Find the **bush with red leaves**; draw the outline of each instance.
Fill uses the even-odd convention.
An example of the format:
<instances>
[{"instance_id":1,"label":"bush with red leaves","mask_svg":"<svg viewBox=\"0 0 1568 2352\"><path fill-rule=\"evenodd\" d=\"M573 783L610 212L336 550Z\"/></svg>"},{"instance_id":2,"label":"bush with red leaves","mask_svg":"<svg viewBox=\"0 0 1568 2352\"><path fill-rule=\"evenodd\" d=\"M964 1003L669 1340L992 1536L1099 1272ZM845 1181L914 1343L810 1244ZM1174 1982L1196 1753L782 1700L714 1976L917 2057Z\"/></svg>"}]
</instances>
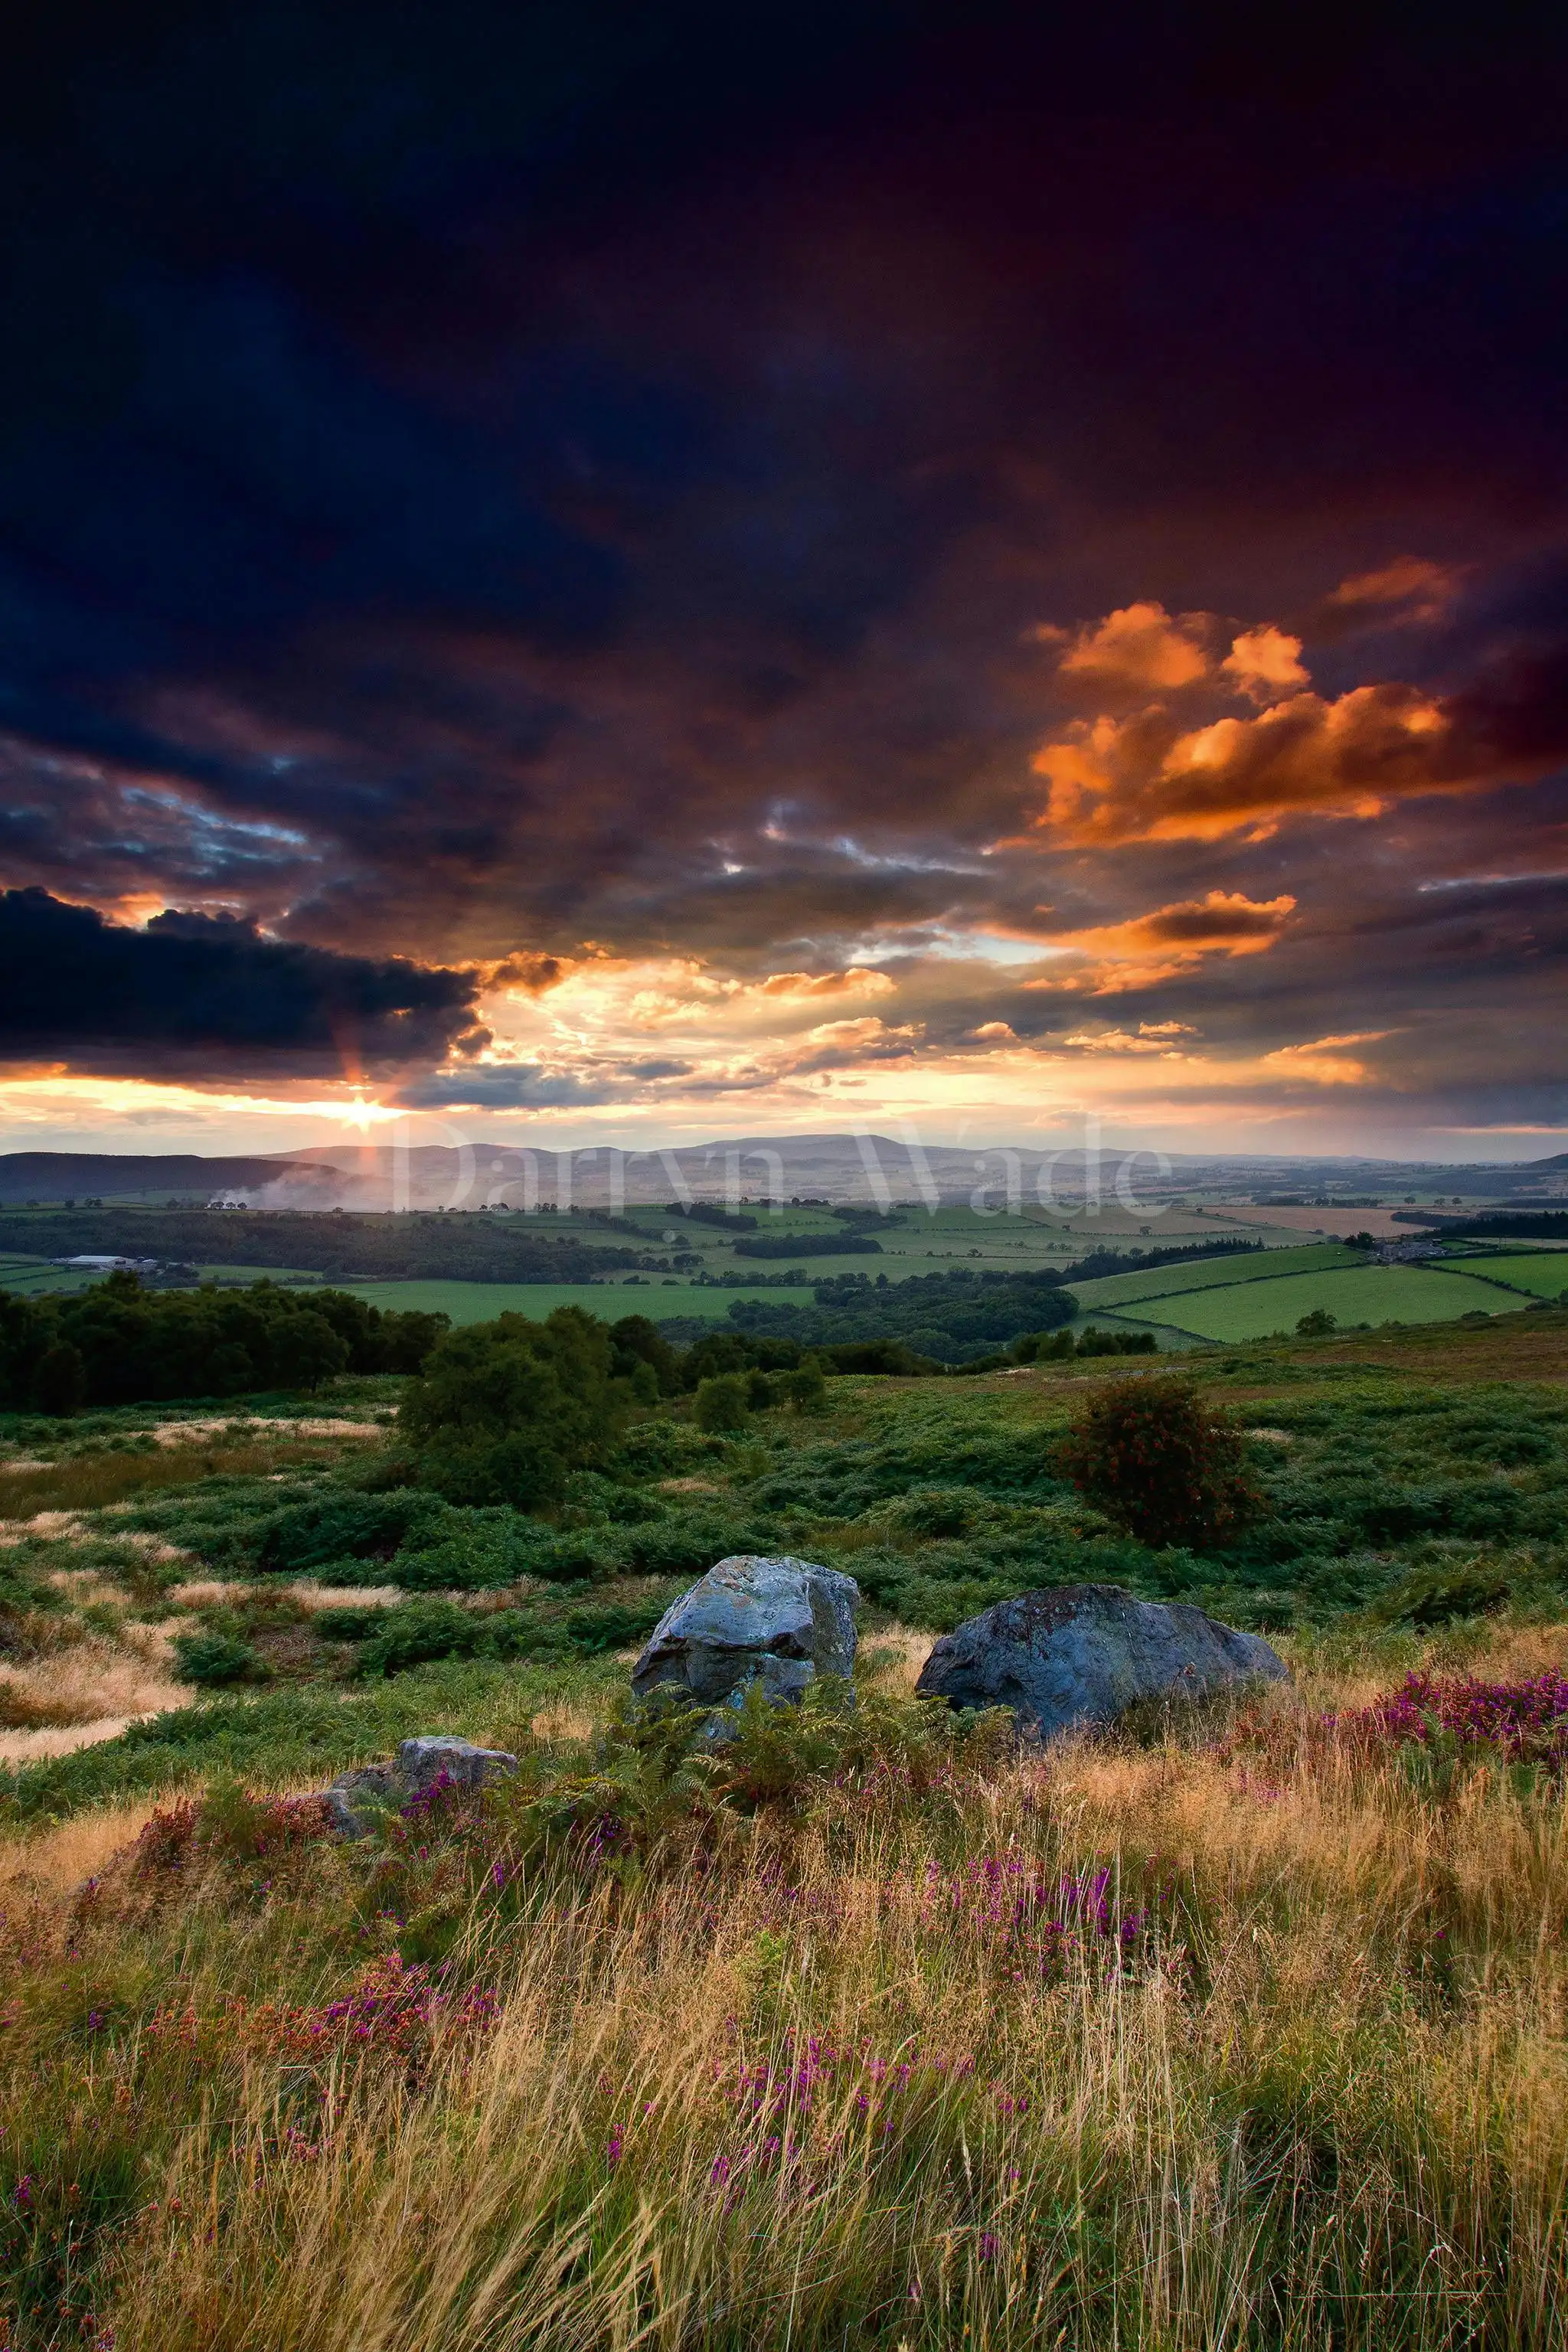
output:
<instances>
[{"instance_id":1,"label":"bush with red leaves","mask_svg":"<svg viewBox=\"0 0 1568 2352\"><path fill-rule=\"evenodd\" d=\"M1209 1549L1231 1539L1258 1512L1262 1499L1245 1476L1242 1434L1211 1408L1189 1383L1167 1378L1121 1381L1094 1392L1058 1454L1058 1467L1083 1494L1135 1538L1155 1549L1173 1546Z\"/></svg>"}]
</instances>

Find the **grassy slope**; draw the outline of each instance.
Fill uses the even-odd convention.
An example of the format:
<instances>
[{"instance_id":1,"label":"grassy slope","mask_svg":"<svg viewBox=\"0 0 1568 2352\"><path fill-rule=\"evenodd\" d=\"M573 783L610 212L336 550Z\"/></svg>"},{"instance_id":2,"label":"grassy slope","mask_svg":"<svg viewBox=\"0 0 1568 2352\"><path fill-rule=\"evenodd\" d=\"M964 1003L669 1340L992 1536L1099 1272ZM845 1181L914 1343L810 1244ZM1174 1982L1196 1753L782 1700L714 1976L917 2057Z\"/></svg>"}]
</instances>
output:
<instances>
[{"instance_id":1,"label":"grassy slope","mask_svg":"<svg viewBox=\"0 0 1568 2352\"><path fill-rule=\"evenodd\" d=\"M1268 1252L1266 1255L1241 1255L1149 1268L1147 1272L1109 1276L1070 1286L1083 1309L1114 1308L1173 1294L1254 1280L1271 1280L1295 1272L1312 1272L1363 1264L1363 1254L1337 1244L1322 1244Z\"/></svg>"},{"instance_id":2,"label":"grassy slope","mask_svg":"<svg viewBox=\"0 0 1568 2352\"><path fill-rule=\"evenodd\" d=\"M1568 1251L1542 1249L1524 1253L1490 1255L1462 1262L1467 1273L1546 1298L1561 1299L1568 1289Z\"/></svg>"},{"instance_id":3,"label":"grassy slope","mask_svg":"<svg viewBox=\"0 0 1568 2352\"><path fill-rule=\"evenodd\" d=\"M1509 1312L1516 1296L1458 1273L1396 1265L1348 1268L1196 1292L1162 1305L1165 1317L1198 1336L1222 1341L1246 1340L1292 1328L1300 1316L1324 1308L1342 1323L1445 1322L1470 1312Z\"/></svg>"},{"instance_id":4,"label":"grassy slope","mask_svg":"<svg viewBox=\"0 0 1568 2352\"><path fill-rule=\"evenodd\" d=\"M861 1766L795 1754L789 1802L705 1813L692 1793L623 1778L585 1801L595 1834L551 1848L506 1797L482 1816L403 1826L362 1847L256 1845L244 1808L221 1799L205 1848L172 1825L173 1868L128 1856L154 1787L233 1769L255 1788L309 1786L411 1729L453 1728L512 1748L539 1773L575 1773L621 1668L445 1664L347 1692L327 1681L195 1706L86 1753L53 1782L71 1820L0 1837L0 2320L16 2352L526 2352L550 2345L931 2351L1119 2343L1130 2352L1335 2344L1361 2352L1561 2351L1567 2343L1568 1822L1561 1792L1474 1763L1426 1771L1323 1730L1416 1664L1514 1678L1568 1662L1568 1629L1546 1583L1511 1615L1422 1632L1328 1608L1279 1639L1297 1678L1226 1735L1223 1718L1029 1757L929 1761L897 1704L924 1643L872 1633L862 1686L890 1694L892 1744ZM1250 1425L1277 1493L1320 1512L1449 1487L1523 1499L1549 1567L1568 1535L1568 1313L1214 1351L1194 1376ZM902 1519L905 1496L935 1486L977 1511L969 1550L994 1562L1030 1515L1028 1482L1075 1402L1121 1368L1081 1367L958 1382L835 1381L824 1420L772 1416L731 1445L688 1437L677 1508L738 1507L851 1569L893 1555L931 1579L963 1546ZM137 1518L91 1507L137 1496L142 1456L107 1449L144 1415L99 1416L65 1440L53 1489L88 1516L28 1542L100 1579L135 1578L153 1617L193 1565L132 1550ZM348 1439L258 1429L242 1443L191 1450L186 1535L355 1456ZM1384 1538L1369 1575L1524 1556L1509 1542ZM321 1408L367 1420L393 1391L364 1382ZM1104 1871L1110 1937L1077 1894ZM624 1853L599 1832L617 1814L644 1824ZM156 1509L183 1508L159 1464Z\"/></svg>"},{"instance_id":5,"label":"grassy slope","mask_svg":"<svg viewBox=\"0 0 1568 2352\"><path fill-rule=\"evenodd\" d=\"M660 1579L691 1574L729 1549L785 1550L829 1559L857 1575L872 1601L910 1622L940 1629L1010 1591L1089 1576L1131 1582L1152 1597L1190 1597L1238 1622L1326 1622L1343 1607L1374 1602L1424 1561L1507 1556L1504 1583L1540 1588L1568 1528L1568 1423L1558 1391L1568 1318L1539 1313L1470 1329L1409 1330L1205 1354L1182 1369L1289 1440L1259 1449L1258 1467L1282 1517L1234 1560L1160 1562L1119 1538L1050 1475L1051 1445L1085 1387L1122 1370L1091 1364L955 1381L834 1381L823 1417L768 1412L738 1442L703 1438L681 1409L655 1425L671 1443L634 1487L635 1508L586 1493L574 1511L584 1584L517 1591L509 1605L542 1611L541 1626L579 1598L640 1604ZM345 1654L315 1645L285 1610L286 1580L244 1583L262 1528L279 1504L354 1474L369 1459L397 1381L350 1382L300 1419L178 1423L174 1412L88 1415L44 1463L0 1475L0 1517L24 1539L5 1556L17 1572L91 1576L98 1599L177 1628L233 1615L234 1601L193 1601L183 1620L163 1596L204 1577L234 1580L246 1639L258 1641L286 1683L339 1687ZM24 1773L26 1804L51 1810L108 1789L123 1752L130 1788L150 1784L144 1742L111 1743L89 1771L69 1759ZM187 1727L169 1769L202 1769ZM36 1460L45 1423L29 1423L15 1448ZM398 1585L397 1564L371 1562L369 1575ZM948 1493L933 1518L919 1497L932 1487ZM153 1444L145 1425L155 1419L177 1444ZM36 1513L77 1515L28 1530ZM215 1756L230 1736L214 1717ZM335 1433L344 1414L364 1437ZM171 1564L147 1565L162 1546Z\"/></svg>"},{"instance_id":6,"label":"grassy slope","mask_svg":"<svg viewBox=\"0 0 1568 2352\"><path fill-rule=\"evenodd\" d=\"M202 1848L174 1823L135 1865L121 1852L145 1809L50 1832L0 1856L14 1932L0 1955L5 2000L3 2308L19 2352L116 2344L166 2352L463 2352L556 2346L952 2347L1352 2345L1367 2352L1447 2352L1458 2343L1561 2352L1568 2075L1562 2037L1568 1870L1560 1799L1526 1797L1497 1772L1428 1783L1320 1729L1415 1655L1515 1676L1562 1654L1561 1630L1342 1652L1299 1645L1296 1684L1219 1748L1215 1722L1143 1749L1130 1742L938 1771L927 1784L886 1768L804 1780L793 1806L701 1819L678 1799L664 1836L607 1868L594 1842L541 1850L504 1796L483 1816L395 1826L384 1843L257 1849L231 1803ZM514 1718L510 1736L542 1762L571 1744ZM1107 1934L1079 1893L1104 1885Z\"/></svg>"}]
</instances>

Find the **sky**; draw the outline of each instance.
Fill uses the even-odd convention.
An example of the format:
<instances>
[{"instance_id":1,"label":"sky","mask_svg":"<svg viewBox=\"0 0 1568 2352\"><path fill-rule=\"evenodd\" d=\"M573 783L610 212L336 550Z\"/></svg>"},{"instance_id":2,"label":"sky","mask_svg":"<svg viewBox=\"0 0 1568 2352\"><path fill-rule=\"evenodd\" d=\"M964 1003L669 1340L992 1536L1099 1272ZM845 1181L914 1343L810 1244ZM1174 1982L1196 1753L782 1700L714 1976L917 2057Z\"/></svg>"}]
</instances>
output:
<instances>
[{"instance_id":1,"label":"sky","mask_svg":"<svg viewBox=\"0 0 1568 2352\"><path fill-rule=\"evenodd\" d=\"M899 1124L934 1141L1055 1143L1084 1131L1175 1149L1526 1160L1564 1148L1568 840L1568 36L1542 13L959 5L310 0L93 7L61 0L18 36L0 96L0 1149L282 1150L410 1120L416 1140L664 1141Z\"/></svg>"}]
</instances>

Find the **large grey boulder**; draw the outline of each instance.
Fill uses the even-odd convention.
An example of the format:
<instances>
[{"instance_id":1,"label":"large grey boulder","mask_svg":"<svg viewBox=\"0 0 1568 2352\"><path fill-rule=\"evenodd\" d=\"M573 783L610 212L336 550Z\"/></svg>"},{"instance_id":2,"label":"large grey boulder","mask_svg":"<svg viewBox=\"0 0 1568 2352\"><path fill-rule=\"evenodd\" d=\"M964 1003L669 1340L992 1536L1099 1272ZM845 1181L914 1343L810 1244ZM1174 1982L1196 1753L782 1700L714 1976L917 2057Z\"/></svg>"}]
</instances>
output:
<instances>
[{"instance_id":1,"label":"large grey boulder","mask_svg":"<svg viewBox=\"0 0 1568 2352\"><path fill-rule=\"evenodd\" d=\"M1251 1678L1281 1679L1289 1672L1271 1646L1258 1636L1226 1626L1190 1605L1144 1603L1113 1585L1081 1583L1018 1595L967 1621L936 1643L916 1684L919 1694L945 1699L953 1707L1008 1706L1022 1730L1045 1740L1076 1727L1109 1724L1137 1701L1196 1697Z\"/></svg>"},{"instance_id":2,"label":"large grey boulder","mask_svg":"<svg viewBox=\"0 0 1568 2352\"><path fill-rule=\"evenodd\" d=\"M722 1559L666 1612L633 1668L632 1687L640 1696L669 1685L707 1704L738 1704L747 1687L757 1681L773 1701L796 1701L818 1673L852 1676L857 1639L852 1610L860 1594L854 1580L832 1569L795 1558L740 1555Z\"/></svg>"},{"instance_id":3,"label":"large grey boulder","mask_svg":"<svg viewBox=\"0 0 1568 2352\"><path fill-rule=\"evenodd\" d=\"M444 1773L449 1784L476 1788L517 1771L517 1757L506 1751L486 1749L455 1736L426 1735L403 1740L395 1762L379 1762L344 1771L321 1794L329 1822L339 1834L353 1840L367 1835L374 1826L377 1812L389 1805L400 1806L435 1786Z\"/></svg>"}]
</instances>

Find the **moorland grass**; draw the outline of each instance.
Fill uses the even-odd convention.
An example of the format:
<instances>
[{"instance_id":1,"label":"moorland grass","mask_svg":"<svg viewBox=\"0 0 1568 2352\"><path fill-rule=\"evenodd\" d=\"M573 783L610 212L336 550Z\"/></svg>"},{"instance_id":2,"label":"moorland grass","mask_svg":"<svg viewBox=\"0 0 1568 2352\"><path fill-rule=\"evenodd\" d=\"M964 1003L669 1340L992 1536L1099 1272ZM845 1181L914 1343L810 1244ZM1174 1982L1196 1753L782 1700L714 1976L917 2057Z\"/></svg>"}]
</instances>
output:
<instances>
[{"instance_id":1,"label":"moorland grass","mask_svg":"<svg viewBox=\"0 0 1568 2352\"><path fill-rule=\"evenodd\" d=\"M500 1641L537 1662L637 1641L671 1587L733 1550L791 1551L841 1566L858 1579L868 1613L938 1632L1012 1592L1085 1579L1114 1581L1152 1599L1187 1599L1262 1631L1351 1623L1359 1633L1502 1610L1550 1617L1568 1604L1568 1407L1562 1314L1543 1311L1479 1327L1351 1336L1205 1356L1193 1375L1249 1430L1250 1471L1267 1505L1258 1521L1216 1552L1149 1551L1101 1518L1062 1478L1054 1448L1080 1401L1105 1374L1076 1362L963 1382L835 1379L821 1412L761 1411L734 1437L704 1434L679 1402L631 1424L607 1474L578 1474L548 1520L449 1506L407 1488L395 1433L377 1430L396 1383L343 1383L313 1406L310 1439L278 1427L249 1436L208 1411L165 1417L155 1446L147 1416L99 1414L63 1428L53 1464L0 1474L16 1514L0 1531L0 1585L16 1720L56 1722L64 1701L50 1654L137 1619L160 1638L205 1635L250 1645L249 1685L198 1718L218 1739L210 1761L237 1753L247 1707L261 1706L279 1739L292 1706L317 1710L301 1752L321 1758L320 1726L349 1729L364 1697L361 1648L289 1593L300 1579L379 1594L447 1596L440 1610L386 1627L395 1657L431 1656L440 1615L457 1652ZM151 1725L102 1743L89 1764L51 1754L0 1780L8 1801L30 1816L161 1786L195 1771L189 1724L170 1738ZM458 1611L502 1612L493 1630ZM141 1649L125 1674L146 1679ZM346 1738L339 1762L363 1752ZM13 1443L37 1444L30 1423Z\"/></svg>"},{"instance_id":2,"label":"moorland grass","mask_svg":"<svg viewBox=\"0 0 1568 2352\"><path fill-rule=\"evenodd\" d=\"M1560 1785L1523 1787L1498 1757L1474 1753L1439 1781L1329 1720L1384 1686L1385 1636L1334 1663L1314 1638L1298 1652L1296 1688L1156 1733L1027 1754L930 1740L895 1698L871 1706L880 1729L728 1799L683 1768L599 1780L581 1736L521 1727L526 1784L470 1807L437 1801L357 1847L322 1841L306 1811L258 1807L222 1789L204 1813L165 1811L127 1852L74 1823L0 1857L7 1885L3 2220L11 2343L169 2352L534 2352L534 2347L1015 2347L1557 2348L1568 2339L1563 2237L1568 2207L1568 1829ZM1564 1659L1563 1624L1404 1641L1406 1655L1508 1678ZM575 1814L545 1835L551 1774L574 1775Z\"/></svg>"},{"instance_id":3,"label":"moorland grass","mask_svg":"<svg viewBox=\"0 0 1568 2352\"><path fill-rule=\"evenodd\" d=\"M823 1413L760 1412L732 1439L704 1435L678 1404L633 1425L609 1474L579 1476L548 1526L459 1509L387 1543L389 1453L350 1438L268 1436L231 1466L223 1433L138 1452L134 1415L64 1438L47 1475L105 1479L67 1511L10 1519L0 1567L7 1634L57 1660L232 1623L280 1663L273 1684L174 1709L0 1782L0 2318L15 2352L520 2352L535 2347L1125 2347L1146 2352L1568 2348L1568 1829L1556 1733L1526 1753L1468 1736L1502 1704L1449 1685L1468 1675L1540 1707L1568 1664L1568 1323L1537 1313L1501 1325L1215 1352L1194 1376L1238 1415L1268 1511L1224 1553L1152 1552L1115 1533L1058 1476L1052 1448L1098 1369L1075 1365L968 1382L832 1381ZM444 1609L610 1622L647 1578L751 1543L842 1562L868 1596L861 1705L853 1716L760 1726L715 1764L613 1723L622 1664L450 1658L367 1683L310 1579L384 1629L387 1598L473 1571ZM929 1631L1007 1591L1088 1574L1274 1628L1295 1679L1258 1699L1030 1756L907 1702ZM344 1847L289 1797L418 1731L455 1730L520 1755L520 1780L471 1809L440 1801ZM489 1562L510 1544L563 1582L494 1584ZM322 1528L363 1554L266 1568ZM312 1409L368 1415L395 1391L343 1387ZM115 1486L145 1461L180 1479Z\"/></svg>"},{"instance_id":4,"label":"moorland grass","mask_svg":"<svg viewBox=\"0 0 1568 2352\"><path fill-rule=\"evenodd\" d=\"M184 1494L200 1478L257 1479L335 1458L324 1442L305 1439L246 1439L241 1437L151 1452L110 1452L78 1454L47 1465L0 1473L0 1519L26 1520L42 1512L79 1513L103 1509L164 1492Z\"/></svg>"}]
</instances>

